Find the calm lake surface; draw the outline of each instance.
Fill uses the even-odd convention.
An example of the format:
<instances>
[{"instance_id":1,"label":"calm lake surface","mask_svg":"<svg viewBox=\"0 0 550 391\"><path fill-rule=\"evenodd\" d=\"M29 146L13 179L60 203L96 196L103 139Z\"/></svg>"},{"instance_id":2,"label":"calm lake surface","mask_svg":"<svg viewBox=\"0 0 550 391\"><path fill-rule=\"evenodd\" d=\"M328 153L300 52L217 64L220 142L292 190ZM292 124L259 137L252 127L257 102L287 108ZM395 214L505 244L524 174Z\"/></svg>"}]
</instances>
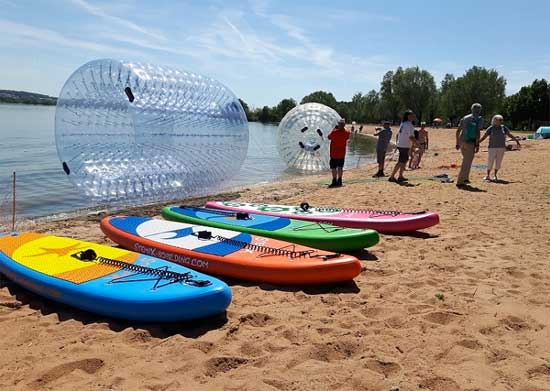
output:
<instances>
[{"instance_id":1,"label":"calm lake surface","mask_svg":"<svg viewBox=\"0 0 550 391\"><path fill-rule=\"evenodd\" d=\"M56 152L54 133L55 106L41 106L0 104L0 207L5 207L6 199L11 195L11 176L13 171L17 171L17 214L26 218L58 214L95 206L88 201L81 198L63 171ZM302 174L288 170L284 162L279 158L277 150L277 126L249 122L250 139L247 157L239 173L226 184L226 188L270 182ZM374 161L375 143L369 139L355 136L348 144L348 153L345 166L349 168Z\"/></svg>"}]
</instances>

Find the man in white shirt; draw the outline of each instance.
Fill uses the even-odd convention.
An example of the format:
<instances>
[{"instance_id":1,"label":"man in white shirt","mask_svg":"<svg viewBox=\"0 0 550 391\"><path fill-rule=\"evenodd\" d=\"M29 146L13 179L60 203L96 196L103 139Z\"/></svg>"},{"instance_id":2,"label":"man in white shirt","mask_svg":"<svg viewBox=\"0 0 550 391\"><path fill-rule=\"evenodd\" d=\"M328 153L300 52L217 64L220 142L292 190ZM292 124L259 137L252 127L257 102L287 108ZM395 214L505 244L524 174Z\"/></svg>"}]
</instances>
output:
<instances>
[{"instance_id":1,"label":"man in white shirt","mask_svg":"<svg viewBox=\"0 0 550 391\"><path fill-rule=\"evenodd\" d=\"M403 177L403 173L406 167L407 162L409 158L409 152L412 146L416 146L417 142L414 136L415 129L413 123L415 121L416 117L412 111L409 110L404 113L401 125L397 135L397 146L399 153L399 157L398 162L394 168L388 181L398 183L405 182L407 179ZM399 176L396 180L395 176L399 170Z\"/></svg>"}]
</instances>

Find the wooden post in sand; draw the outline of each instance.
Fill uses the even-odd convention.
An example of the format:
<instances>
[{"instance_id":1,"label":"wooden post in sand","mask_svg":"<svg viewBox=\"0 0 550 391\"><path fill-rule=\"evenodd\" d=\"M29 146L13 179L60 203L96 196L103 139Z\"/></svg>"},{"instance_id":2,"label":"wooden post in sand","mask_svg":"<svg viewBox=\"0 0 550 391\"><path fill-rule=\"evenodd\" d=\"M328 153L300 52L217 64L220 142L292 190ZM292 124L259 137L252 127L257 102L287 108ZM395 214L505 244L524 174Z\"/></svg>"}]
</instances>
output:
<instances>
[{"instance_id":1,"label":"wooden post in sand","mask_svg":"<svg viewBox=\"0 0 550 391\"><path fill-rule=\"evenodd\" d=\"M13 189L12 208L12 232L16 231L15 230L16 218L16 173L14 170L13 175Z\"/></svg>"}]
</instances>

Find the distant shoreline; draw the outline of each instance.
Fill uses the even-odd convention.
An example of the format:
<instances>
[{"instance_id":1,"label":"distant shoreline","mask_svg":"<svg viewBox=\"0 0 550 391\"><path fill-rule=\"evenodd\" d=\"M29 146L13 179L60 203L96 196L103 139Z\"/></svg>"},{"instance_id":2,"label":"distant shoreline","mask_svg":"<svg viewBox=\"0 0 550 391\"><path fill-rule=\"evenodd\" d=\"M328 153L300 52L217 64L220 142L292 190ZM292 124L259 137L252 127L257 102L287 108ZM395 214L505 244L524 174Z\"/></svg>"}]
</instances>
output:
<instances>
[{"instance_id":1,"label":"distant shoreline","mask_svg":"<svg viewBox=\"0 0 550 391\"><path fill-rule=\"evenodd\" d=\"M56 103L49 103L29 102L13 102L0 100L0 105L22 105L45 106L56 106Z\"/></svg>"},{"instance_id":2,"label":"distant shoreline","mask_svg":"<svg viewBox=\"0 0 550 391\"><path fill-rule=\"evenodd\" d=\"M0 104L22 104L31 105L54 106L57 104L57 97L50 96L31 92L10 90L0 90Z\"/></svg>"}]
</instances>

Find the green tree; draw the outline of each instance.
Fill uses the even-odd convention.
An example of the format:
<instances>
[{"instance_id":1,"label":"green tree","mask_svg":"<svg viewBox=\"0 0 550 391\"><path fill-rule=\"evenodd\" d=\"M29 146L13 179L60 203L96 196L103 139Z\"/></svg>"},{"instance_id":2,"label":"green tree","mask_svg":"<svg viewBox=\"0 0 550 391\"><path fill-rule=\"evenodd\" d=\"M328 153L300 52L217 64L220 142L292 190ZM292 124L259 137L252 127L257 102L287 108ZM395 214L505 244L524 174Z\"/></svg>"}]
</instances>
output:
<instances>
[{"instance_id":1,"label":"green tree","mask_svg":"<svg viewBox=\"0 0 550 391\"><path fill-rule=\"evenodd\" d=\"M456 102L458 98L457 95L457 91L455 87L456 79L453 74L446 74L442 81L439 96L439 111L441 116L447 119L452 123L455 124L458 120L464 114L458 110Z\"/></svg>"},{"instance_id":2,"label":"green tree","mask_svg":"<svg viewBox=\"0 0 550 391\"><path fill-rule=\"evenodd\" d=\"M383 77L381 84L380 93L380 112L381 116L392 121L399 120L399 113L401 109L401 105L399 100L397 96L394 92L394 86L393 82L394 72L389 70Z\"/></svg>"},{"instance_id":3,"label":"green tree","mask_svg":"<svg viewBox=\"0 0 550 391\"><path fill-rule=\"evenodd\" d=\"M476 102L480 103L483 107L484 117L488 118L503 108L504 104L506 81L496 70L475 66L468 70L464 75L453 80L444 80L445 86L442 82L442 105L445 111L445 115L450 118L455 116L460 117L470 112L471 105Z\"/></svg>"},{"instance_id":4,"label":"green tree","mask_svg":"<svg viewBox=\"0 0 550 391\"><path fill-rule=\"evenodd\" d=\"M536 80L529 86L522 87L518 93L510 96L505 99L504 109L505 119L511 122L512 127L517 128L519 127L533 130L542 124L550 122L550 86L545 79L540 80Z\"/></svg>"},{"instance_id":5,"label":"green tree","mask_svg":"<svg viewBox=\"0 0 550 391\"><path fill-rule=\"evenodd\" d=\"M243 109L248 120L248 121L252 121L251 117L251 113L248 105L245 101L239 98L239 101Z\"/></svg>"},{"instance_id":6,"label":"green tree","mask_svg":"<svg viewBox=\"0 0 550 391\"><path fill-rule=\"evenodd\" d=\"M419 121L425 120L429 120L428 115L432 101L437 91L435 82L433 77L429 72L418 67L405 68L407 69L398 68L393 76L392 84L393 92L399 101L402 108L409 108L415 112Z\"/></svg>"},{"instance_id":7,"label":"green tree","mask_svg":"<svg viewBox=\"0 0 550 391\"><path fill-rule=\"evenodd\" d=\"M275 106L272 110L272 112L275 118L274 121L276 122L280 122L285 115L291 110L295 107L297 106L297 102L293 99L292 98L288 98L280 101L277 106Z\"/></svg>"},{"instance_id":8,"label":"green tree","mask_svg":"<svg viewBox=\"0 0 550 391\"><path fill-rule=\"evenodd\" d=\"M271 110L268 106L265 106L261 109L260 109L258 117L258 120L263 123L273 122L273 118Z\"/></svg>"},{"instance_id":9,"label":"green tree","mask_svg":"<svg viewBox=\"0 0 550 391\"><path fill-rule=\"evenodd\" d=\"M334 109L334 110L338 111L338 103L336 99L332 93L323 91L317 91L303 97L300 103L302 104L307 103L318 103L323 104Z\"/></svg>"}]
</instances>

